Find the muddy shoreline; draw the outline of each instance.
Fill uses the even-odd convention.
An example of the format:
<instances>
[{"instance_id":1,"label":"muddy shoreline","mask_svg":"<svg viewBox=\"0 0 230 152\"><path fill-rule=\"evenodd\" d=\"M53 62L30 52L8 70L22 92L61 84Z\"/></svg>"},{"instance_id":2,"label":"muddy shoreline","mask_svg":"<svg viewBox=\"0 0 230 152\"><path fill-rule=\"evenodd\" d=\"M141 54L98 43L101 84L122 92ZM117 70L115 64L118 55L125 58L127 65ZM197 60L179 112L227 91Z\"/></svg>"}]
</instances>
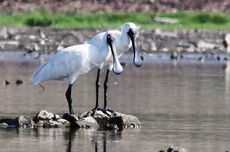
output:
<instances>
[{"instance_id":1,"label":"muddy shoreline","mask_svg":"<svg viewBox=\"0 0 230 152\"><path fill-rule=\"evenodd\" d=\"M61 50L62 48L70 46L87 42L88 39L95 34L101 31L105 31L107 29L71 29L43 27L28 27L0 26L0 51L25 51L29 53L32 52L39 52L44 54L48 54L55 51ZM193 29L175 29L169 30L156 29L152 30L140 30L140 37L139 37L142 50L147 53L158 52L165 52L182 53L180 52L203 53L212 52L221 54L226 52L223 42L225 35L230 32L225 30L215 30Z\"/></svg>"}]
</instances>

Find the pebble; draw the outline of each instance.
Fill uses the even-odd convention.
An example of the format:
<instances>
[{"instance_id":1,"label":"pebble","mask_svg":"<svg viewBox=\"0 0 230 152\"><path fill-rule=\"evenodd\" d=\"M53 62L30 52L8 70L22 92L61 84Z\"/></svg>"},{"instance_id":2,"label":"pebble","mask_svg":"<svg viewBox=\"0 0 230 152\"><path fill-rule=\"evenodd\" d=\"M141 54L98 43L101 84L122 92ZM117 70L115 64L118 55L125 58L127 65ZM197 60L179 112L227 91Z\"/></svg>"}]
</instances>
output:
<instances>
[{"instance_id":1,"label":"pebble","mask_svg":"<svg viewBox=\"0 0 230 152\"><path fill-rule=\"evenodd\" d=\"M10 84L11 83L7 80L0 80L1 87L2 86L6 86Z\"/></svg>"},{"instance_id":2,"label":"pebble","mask_svg":"<svg viewBox=\"0 0 230 152\"><path fill-rule=\"evenodd\" d=\"M18 79L18 81L17 79L15 83L17 84L15 85L22 85L23 83L23 81Z\"/></svg>"}]
</instances>

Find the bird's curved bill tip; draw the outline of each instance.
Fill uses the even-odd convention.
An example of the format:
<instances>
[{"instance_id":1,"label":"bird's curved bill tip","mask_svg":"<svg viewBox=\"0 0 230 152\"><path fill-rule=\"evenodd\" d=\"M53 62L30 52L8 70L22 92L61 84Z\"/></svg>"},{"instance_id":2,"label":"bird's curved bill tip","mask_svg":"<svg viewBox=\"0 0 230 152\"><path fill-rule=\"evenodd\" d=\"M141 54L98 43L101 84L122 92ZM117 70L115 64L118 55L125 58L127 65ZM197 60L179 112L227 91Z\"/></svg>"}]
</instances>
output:
<instances>
[{"instance_id":1,"label":"bird's curved bill tip","mask_svg":"<svg viewBox=\"0 0 230 152\"><path fill-rule=\"evenodd\" d=\"M143 59L143 55L142 57L139 53L136 53L136 54L133 61L136 67L141 67L143 63L144 57Z\"/></svg>"},{"instance_id":2,"label":"bird's curved bill tip","mask_svg":"<svg viewBox=\"0 0 230 152\"><path fill-rule=\"evenodd\" d=\"M118 64L114 64L112 70L114 73L118 75L122 73L123 72L123 68L120 64L116 65Z\"/></svg>"}]
</instances>

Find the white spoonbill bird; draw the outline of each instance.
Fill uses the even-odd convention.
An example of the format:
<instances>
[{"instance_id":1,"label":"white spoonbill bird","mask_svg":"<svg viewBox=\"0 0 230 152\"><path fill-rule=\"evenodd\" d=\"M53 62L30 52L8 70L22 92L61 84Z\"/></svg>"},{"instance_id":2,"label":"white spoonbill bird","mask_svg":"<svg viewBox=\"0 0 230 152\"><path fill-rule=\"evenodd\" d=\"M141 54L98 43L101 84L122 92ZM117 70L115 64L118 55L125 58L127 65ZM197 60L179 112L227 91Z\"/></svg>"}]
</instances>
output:
<instances>
[{"instance_id":1,"label":"white spoonbill bird","mask_svg":"<svg viewBox=\"0 0 230 152\"><path fill-rule=\"evenodd\" d=\"M100 42L102 48L98 48L91 44L83 44L71 46L63 49L55 54L45 63L38 68L33 74L31 79L33 84L39 84L44 81L51 80L55 80L66 79L69 86L65 94L68 103L69 109L69 114L74 114L72 106L71 90L74 82L79 76L84 74L96 67L101 69L106 61L112 58L113 64L112 69L114 73L119 74L123 72L123 69L119 61L117 56L116 49L113 44L113 39L110 34L106 33L105 34Z\"/></svg>"},{"instance_id":2,"label":"white spoonbill bird","mask_svg":"<svg viewBox=\"0 0 230 152\"><path fill-rule=\"evenodd\" d=\"M99 33L92 37L89 41L89 43L97 47L98 48L103 48L103 38L106 33L109 33L114 39L113 43L116 48L116 53L117 51L118 58L125 52L129 50L129 48L133 47L133 52L134 56L133 59L133 63L138 67L140 67L141 66L143 62L140 53L141 55L141 51L137 43L138 43L137 38L138 40L138 29L136 25L133 23L129 22L122 25L119 30L110 30L106 32L103 32ZM109 62L105 62L104 67L106 64L109 65L110 69L107 69L107 71L104 83L104 107L103 107L105 111L108 110L107 98L108 80L110 70L112 67L112 61L110 58ZM97 73L96 86L96 102L95 107L93 110L93 111L98 109L98 94L100 85L99 81L100 73L100 68L99 68Z\"/></svg>"}]
</instances>

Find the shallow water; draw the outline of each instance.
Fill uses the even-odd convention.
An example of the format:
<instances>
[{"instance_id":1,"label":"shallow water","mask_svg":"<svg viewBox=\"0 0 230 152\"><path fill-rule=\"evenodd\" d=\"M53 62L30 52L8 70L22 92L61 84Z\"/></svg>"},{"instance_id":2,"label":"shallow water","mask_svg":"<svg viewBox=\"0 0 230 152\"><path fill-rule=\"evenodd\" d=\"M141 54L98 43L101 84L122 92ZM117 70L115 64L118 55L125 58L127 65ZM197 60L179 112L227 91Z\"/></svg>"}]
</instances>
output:
<instances>
[{"instance_id":1,"label":"shallow water","mask_svg":"<svg viewBox=\"0 0 230 152\"><path fill-rule=\"evenodd\" d=\"M218 152L230 150L230 72L230 63L213 61L201 62L194 60L187 60L171 61L166 58L161 59L155 55L145 55L145 63L141 68L137 68L129 62L126 65L124 73L118 76L111 73L109 84L109 100L110 108L116 111L136 115L142 123L142 127L138 129L126 129L122 132L89 130L82 129L74 131L67 129L0 129L0 151L16 151L20 152L29 151L104 151L110 152L121 151L142 151L149 152L158 151L162 149L167 149L170 145L182 148L187 151ZM23 54L18 53L18 58L16 57L9 61L9 56L0 55L0 79L9 81L10 85L0 87L0 117L24 115L34 116L40 110L45 109L48 111L62 114L68 111L67 104L64 93L65 93L67 86L65 81L51 81L43 83L46 89L44 92L40 87L31 85L30 77L35 68L40 64L40 60L34 60ZM73 104L75 112L83 112L93 108L95 99L95 86L96 69L78 79L74 85L73 90ZM23 84L18 86L14 83L18 79L23 80ZM126 56L121 60L126 61L131 61L130 56ZM101 78L101 84L103 84L104 74ZM103 99L102 92L99 98Z\"/></svg>"}]
</instances>

